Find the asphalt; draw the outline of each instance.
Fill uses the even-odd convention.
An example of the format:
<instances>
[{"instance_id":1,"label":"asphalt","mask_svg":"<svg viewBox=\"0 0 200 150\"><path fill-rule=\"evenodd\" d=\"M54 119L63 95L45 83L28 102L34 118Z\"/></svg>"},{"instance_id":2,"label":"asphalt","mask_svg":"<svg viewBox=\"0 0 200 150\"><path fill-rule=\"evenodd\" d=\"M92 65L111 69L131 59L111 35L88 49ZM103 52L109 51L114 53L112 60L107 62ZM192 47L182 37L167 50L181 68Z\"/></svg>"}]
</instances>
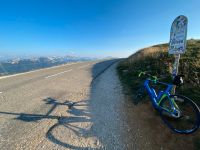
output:
<instances>
[{"instance_id":1,"label":"asphalt","mask_svg":"<svg viewBox=\"0 0 200 150\"><path fill-rule=\"evenodd\" d=\"M96 149L101 147L97 140L94 136L92 139L82 139L76 135L74 135L76 129L83 127L83 128L87 128L88 124L80 123L81 122L90 122L89 117L81 118L80 115L86 115L87 117L88 112L82 112L83 114L79 111L70 112L72 105L80 105L83 110L91 94L91 83L99 77L104 71L118 60L103 60L105 61L82 62L67 64L55 67L33 71L25 73L4 77L0 77L0 150L25 149L89 149L87 148ZM60 131L64 130L61 128L58 134L52 133L52 132L57 125L66 123L66 118L71 119L71 130L67 133L69 137L68 136L69 143L62 142L62 138L66 137ZM78 119L79 124L75 127L73 127L73 121ZM59 140L53 136L56 134L61 139Z\"/></svg>"}]
</instances>

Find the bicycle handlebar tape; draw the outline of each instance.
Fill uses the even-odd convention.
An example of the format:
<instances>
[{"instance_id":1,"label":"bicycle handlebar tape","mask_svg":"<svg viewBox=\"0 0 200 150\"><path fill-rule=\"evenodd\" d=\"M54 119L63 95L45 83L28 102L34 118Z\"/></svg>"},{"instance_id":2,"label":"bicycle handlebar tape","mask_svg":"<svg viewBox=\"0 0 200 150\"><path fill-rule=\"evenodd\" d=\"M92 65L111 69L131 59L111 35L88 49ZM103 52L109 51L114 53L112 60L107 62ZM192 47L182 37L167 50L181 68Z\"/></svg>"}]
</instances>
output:
<instances>
[{"instance_id":1,"label":"bicycle handlebar tape","mask_svg":"<svg viewBox=\"0 0 200 150\"><path fill-rule=\"evenodd\" d=\"M157 77L156 76L152 76L154 84L155 83L156 85L157 81Z\"/></svg>"}]
</instances>

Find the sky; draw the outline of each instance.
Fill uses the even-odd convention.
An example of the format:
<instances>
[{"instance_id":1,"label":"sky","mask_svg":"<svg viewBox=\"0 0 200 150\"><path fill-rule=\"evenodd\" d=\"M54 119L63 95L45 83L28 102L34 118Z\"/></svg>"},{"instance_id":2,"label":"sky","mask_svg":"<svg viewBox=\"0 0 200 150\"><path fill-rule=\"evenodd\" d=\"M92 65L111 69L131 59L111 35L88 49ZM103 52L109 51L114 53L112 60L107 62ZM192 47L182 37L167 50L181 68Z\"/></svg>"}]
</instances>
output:
<instances>
[{"instance_id":1,"label":"sky","mask_svg":"<svg viewBox=\"0 0 200 150\"><path fill-rule=\"evenodd\" d=\"M173 21L178 15L184 15L188 17L188 32L187 39L193 38L200 39L200 0L0 0L0 56L9 55L17 55L21 56L30 55L36 56L59 55L70 55L96 57L105 57L109 56L118 57L126 57L132 54L139 49L149 46L161 43L169 42L170 28Z\"/></svg>"}]
</instances>

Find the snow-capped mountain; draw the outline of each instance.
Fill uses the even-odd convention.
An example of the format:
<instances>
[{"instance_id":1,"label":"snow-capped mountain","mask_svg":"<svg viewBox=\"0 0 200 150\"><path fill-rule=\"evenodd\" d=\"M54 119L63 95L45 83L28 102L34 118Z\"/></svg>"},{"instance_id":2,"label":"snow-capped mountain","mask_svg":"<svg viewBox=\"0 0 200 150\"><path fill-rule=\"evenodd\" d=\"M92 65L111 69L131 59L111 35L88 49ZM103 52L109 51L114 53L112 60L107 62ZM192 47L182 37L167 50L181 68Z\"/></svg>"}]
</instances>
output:
<instances>
[{"instance_id":1,"label":"snow-capped mountain","mask_svg":"<svg viewBox=\"0 0 200 150\"><path fill-rule=\"evenodd\" d=\"M5 75L17 73L24 72L32 70L44 68L54 66L63 64L71 62L84 61L89 61L94 60L97 58L83 57L79 57L67 55L65 56L58 56L40 57L35 57L23 58L17 57L19 58L14 58L2 59L2 57L0 57L0 76Z\"/></svg>"}]
</instances>

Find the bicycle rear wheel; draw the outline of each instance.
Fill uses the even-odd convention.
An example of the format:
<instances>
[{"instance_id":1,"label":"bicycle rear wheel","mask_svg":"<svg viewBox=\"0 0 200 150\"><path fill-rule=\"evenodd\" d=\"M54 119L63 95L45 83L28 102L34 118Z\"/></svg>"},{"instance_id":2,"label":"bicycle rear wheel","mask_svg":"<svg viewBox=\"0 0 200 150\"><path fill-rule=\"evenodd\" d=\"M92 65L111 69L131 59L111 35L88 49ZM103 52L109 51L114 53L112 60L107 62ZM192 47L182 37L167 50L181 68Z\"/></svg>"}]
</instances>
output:
<instances>
[{"instance_id":1,"label":"bicycle rear wheel","mask_svg":"<svg viewBox=\"0 0 200 150\"><path fill-rule=\"evenodd\" d=\"M161 117L165 124L172 130L177 133L188 134L195 132L199 127L200 125L200 112L198 107L193 101L186 97L179 95L170 95L170 99L175 102L175 105L177 105L178 109L180 112L180 116L178 117L174 117L168 114L166 114L166 111L162 110L160 112ZM168 97L167 97L161 102L160 106L168 110L172 109L169 101L170 101Z\"/></svg>"}]
</instances>

